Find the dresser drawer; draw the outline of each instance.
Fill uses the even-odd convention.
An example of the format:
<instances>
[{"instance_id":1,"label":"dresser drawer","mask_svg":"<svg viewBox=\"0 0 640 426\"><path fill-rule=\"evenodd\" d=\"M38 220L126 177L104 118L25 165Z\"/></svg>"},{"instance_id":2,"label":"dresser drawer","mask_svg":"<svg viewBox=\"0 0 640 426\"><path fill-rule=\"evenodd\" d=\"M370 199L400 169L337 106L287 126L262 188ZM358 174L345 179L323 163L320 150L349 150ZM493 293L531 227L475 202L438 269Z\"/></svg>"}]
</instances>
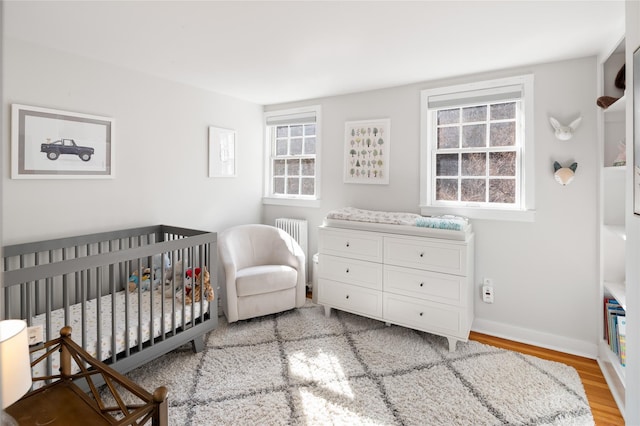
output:
<instances>
[{"instance_id":1,"label":"dresser drawer","mask_svg":"<svg viewBox=\"0 0 640 426\"><path fill-rule=\"evenodd\" d=\"M325 305L346 311L370 317L376 319L382 319L382 292L352 285L320 278L318 282L318 304Z\"/></svg>"},{"instance_id":2,"label":"dresser drawer","mask_svg":"<svg viewBox=\"0 0 640 426\"><path fill-rule=\"evenodd\" d=\"M359 260L334 256L330 255L320 254L318 263L319 277L331 280L343 282L382 291L382 264Z\"/></svg>"},{"instance_id":3,"label":"dresser drawer","mask_svg":"<svg viewBox=\"0 0 640 426\"><path fill-rule=\"evenodd\" d=\"M318 241L318 249L320 253L376 262L382 263L382 245L383 241L382 236L371 233L363 233L351 231L344 231L326 230L320 227Z\"/></svg>"},{"instance_id":4,"label":"dresser drawer","mask_svg":"<svg viewBox=\"0 0 640 426\"><path fill-rule=\"evenodd\" d=\"M415 269L399 267L391 265L384 265L384 291L448 304L461 306L466 305L466 298L467 278L462 276L446 274Z\"/></svg>"},{"instance_id":5,"label":"dresser drawer","mask_svg":"<svg viewBox=\"0 0 640 426\"><path fill-rule=\"evenodd\" d=\"M383 309L384 319L393 323L415 329L438 334L442 334L466 339L468 335L469 321L464 308L447 305L426 301L417 301L416 299L406 296L384 293Z\"/></svg>"},{"instance_id":6,"label":"dresser drawer","mask_svg":"<svg viewBox=\"0 0 640 426\"><path fill-rule=\"evenodd\" d=\"M385 237L384 246L384 263L389 264L440 272L462 275L466 275L466 246L453 243L447 243L431 242L424 239L398 238Z\"/></svg>"}]
</instances>

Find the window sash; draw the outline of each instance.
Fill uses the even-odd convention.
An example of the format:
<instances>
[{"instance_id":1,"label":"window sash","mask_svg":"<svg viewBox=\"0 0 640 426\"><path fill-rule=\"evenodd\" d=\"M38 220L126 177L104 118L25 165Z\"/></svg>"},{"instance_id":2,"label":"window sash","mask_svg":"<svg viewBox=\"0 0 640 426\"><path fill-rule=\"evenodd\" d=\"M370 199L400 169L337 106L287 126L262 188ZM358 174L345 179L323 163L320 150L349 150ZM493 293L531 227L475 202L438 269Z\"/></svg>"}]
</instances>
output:
<instances>
[{"instance_id":1,"label":"window sash","mask_svg":"<svg viewBox=\"0 0 640 426\"><path fill-rule=\"evenodd\" d=\"M269 192L269 196L274 197L309 199L315 199L317 194L317 154L310 154L304 153L305 147L305 141L310 138L315 138L317 151L317 131L312 135L305 134L304 130L302 136L291 136L290 129L286 137L277 137L277 127L316 124L315 112L311 115L307 114L301 114L298 118L292 114L275 116L273 119L267 118L266 123L268 127L268 133L270 137L270 155L269 180L268 184ZM314 160L314 171L313 175L304 175L302 172L302 160ZM302 140L302 154L290 154L292 139L298 139ZM288 160L299 160L300 164L297 174L289 174L288 165ZM303 194L303 180L313 180L313 194ZM277 154L277 145L278 141L287 141L287 154ZM284 161L285 165L284 170L284 174L276 174L275 165L277 161ZM297 192L289 192L290 188L289 185L290 179L298 179ZM283 192L276 192L276 179L284 179ZM286 121L283 117L287 117Z\"/></svg>"},{"instance_id":2,"label":"window sash","mask_svg":"<svg viewBox=\"0 0 640 426\"><path fill-rule=\"evenodd\" d=\"M504 86L493 90L482 90L459 92L437 96L428 96L427 101L427 106L438 106L428 109L429 124L430 164L430 189L429 204L436 207L456 206L509 209L522 209L524 201L522 195L522 149L524 136L522 126L522 99L512 99L515 92L512 86ZM462 114L462 109L476 106L486 106L488 110L484 120L478 121L465 121L460 117L457 123L438 125L438 111L453 109L459 109ZM490 175L490 159L491 153L515 152L515 170L513 176ZM516 122L514 145L502 146L491 146L490 134L491 124L510 122ZM514 203L491 201L491 182L506 179L515 180L514 197ZM463 175L463 154L486 153L484 175L476 176ZM485 124L484 146L478 147L463 147L463 127L476 124ZM463 200L463 183L472 179L484 181L484 194L483 201L469 201ZM492 120L489 113L491 105L510 102L516 102L515 119L506 119ZM457 154L457 175L438 175L437 156L443 154ZM457 148L438 148L438 128L459 128ZM456 200L437 199L438 193L438 184L445 179L456 180ZM469 98L461 97L461 93L473 95ZM484 96L481 103L476 102L482 97L480 95Z\"/></svg>"}]
</instances>

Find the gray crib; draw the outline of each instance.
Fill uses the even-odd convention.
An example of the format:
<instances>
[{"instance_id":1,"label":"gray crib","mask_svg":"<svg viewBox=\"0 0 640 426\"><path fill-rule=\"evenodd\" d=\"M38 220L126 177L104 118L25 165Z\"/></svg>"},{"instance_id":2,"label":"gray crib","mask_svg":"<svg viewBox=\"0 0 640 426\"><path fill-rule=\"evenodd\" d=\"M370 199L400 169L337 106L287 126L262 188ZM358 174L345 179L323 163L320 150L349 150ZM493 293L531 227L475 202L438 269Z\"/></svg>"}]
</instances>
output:
<instances>
[{"instance_id":1,"label":"gray crib","mask_svg":"<svg viewBox=\"0 0 640 426\"><path fill-rule=\"evenodd\" d=\"M3 248L3 267L4 317L26 320L29 326L42 327L45 341L58 337L61 324L73 326L73 338L83 349L120 372L124 373L188 342L192 342L194 352L203 348L203 334L217 327L217 300L207 301L203 284L196 287L194 273L208 271L212 288L216 290L217 233L159 225L7 246ZM55 368L50 361L43 375L50 374Z\"/></svg>"}]
</instances>

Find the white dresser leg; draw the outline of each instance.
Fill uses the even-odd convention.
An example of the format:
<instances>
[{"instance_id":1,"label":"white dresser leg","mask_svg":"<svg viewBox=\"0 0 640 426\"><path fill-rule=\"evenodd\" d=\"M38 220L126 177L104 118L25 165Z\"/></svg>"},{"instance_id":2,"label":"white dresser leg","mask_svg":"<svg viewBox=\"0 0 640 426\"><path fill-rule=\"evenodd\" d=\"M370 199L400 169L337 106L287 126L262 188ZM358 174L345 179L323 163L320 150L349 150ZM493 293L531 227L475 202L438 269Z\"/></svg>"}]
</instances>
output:
<instances>
[{"instance_id":1,"label":"white dresser leg","mask_svg":"<svg viewBox=\"0 0 640 426\"><path fill-rule=\"evenodd\" d=\"M326 305L324 305L324 309L325 317L330 317L331 311L331 307L330 307Z\"/></svg>"},{"instance_id":2,"label":"white dresser leg","mask_svg":"<svg viewBox=\"0 0 640 426\"><path fill-rule=\"evenodd\" d=\"M456 348L457 339L456 341L456 339L447 337L447 338L449 345L449 352L454 352Z\"/></svg>"}]
</instances>

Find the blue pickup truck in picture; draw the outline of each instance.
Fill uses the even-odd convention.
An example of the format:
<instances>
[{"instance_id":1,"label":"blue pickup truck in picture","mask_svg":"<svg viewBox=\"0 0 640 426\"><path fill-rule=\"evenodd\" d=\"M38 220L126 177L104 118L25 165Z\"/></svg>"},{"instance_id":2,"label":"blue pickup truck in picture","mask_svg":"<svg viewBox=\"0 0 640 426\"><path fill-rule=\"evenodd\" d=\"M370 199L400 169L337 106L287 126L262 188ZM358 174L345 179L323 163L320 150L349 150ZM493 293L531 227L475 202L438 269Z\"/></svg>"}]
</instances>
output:
<instances>
[{"instance_id":1,"label":"blue pickup truck in picture","mask_svg":"<svg viewBox=\"0 0 640 426\"><path fill-rule=\"evenodd\" d=\"M61 139L50 143L45 143L41 144L41 152L46 153L47 158L51 160L55 160L62 154L77 155L81 160L86 162L89 161L94 153L94 148L77 145L73 139Z\"/></svg>"}]
</instances>

